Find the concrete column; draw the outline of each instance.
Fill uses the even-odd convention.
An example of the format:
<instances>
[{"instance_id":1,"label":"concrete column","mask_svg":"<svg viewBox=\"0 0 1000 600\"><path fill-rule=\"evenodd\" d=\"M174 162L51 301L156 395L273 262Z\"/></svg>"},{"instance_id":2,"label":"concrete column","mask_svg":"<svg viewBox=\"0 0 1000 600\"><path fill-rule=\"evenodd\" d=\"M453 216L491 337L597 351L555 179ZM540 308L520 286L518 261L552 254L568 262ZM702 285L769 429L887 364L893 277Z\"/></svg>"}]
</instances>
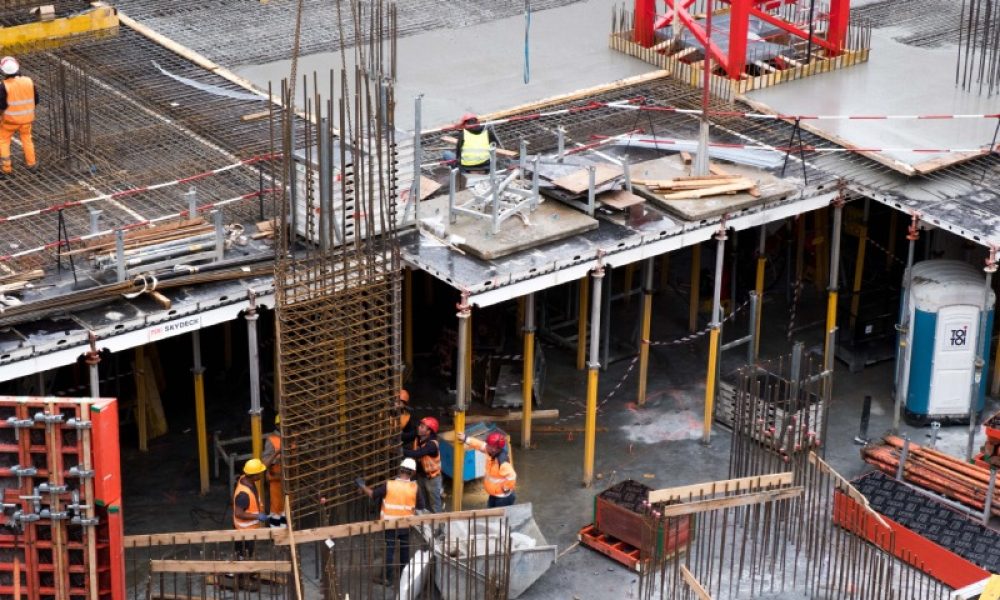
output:
<instances>
[{"instance_id":1,"label":"concrete column","mask_svg":"<svg viewBox=\"0 0 1000 600\"><path fill-rule=\"evenodd\" d=\"M522 405L522 448L531 448L532 414L533 387L534 381L534 356L535 334L535 297L533 293L524 296L523 358Z\"/></svg>"},{"instance_id":2,"label":"concrete column","mask_svg":"<svg viewBox=\"0 0 1000 600\"><path fill-rule=\"evenodd\" d=\"M599 360L599 353L602 289L603 278L605 273L601 255L599 255L597 265L592 274L593 286L591 308L591 321L585 421L583 484L589 487L593 483L595 459L597 398L600 365Z\"/></svg>"}]
</instances>

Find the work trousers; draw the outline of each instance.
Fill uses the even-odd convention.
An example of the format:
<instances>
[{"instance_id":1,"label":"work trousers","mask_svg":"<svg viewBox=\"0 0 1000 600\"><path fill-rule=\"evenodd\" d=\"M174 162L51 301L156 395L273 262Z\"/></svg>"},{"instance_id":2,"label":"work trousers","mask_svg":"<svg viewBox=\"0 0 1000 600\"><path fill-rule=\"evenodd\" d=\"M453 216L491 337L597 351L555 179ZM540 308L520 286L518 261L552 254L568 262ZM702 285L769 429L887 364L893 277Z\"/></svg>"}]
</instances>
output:
<instances>
[{"instance_id":1,"label":"work trousers","mask_svg":"<svg viewBox=\"0 0 1000 600\"><path fill-rule=\"evenodd\" d=\"M512 493L505 497L489 496L487 506L488 508L503 507L510 506L515 504L515 493Z\"/></svg>"},{"instance_id":2,"label":"work trousers","mask_svg":"<svg viewBox=\"0 0 1000 600\"><path fill-rule=\"evenodd\" d=\"M443 513L443 507L442 497L443 487L442 477L440 474L433 478L428 478L421 476L420 481L423 487L428 504L429 509L434 513Z\"/></svg>"},{"instance_id":3,"label":"work trousers","mask_svg":"<svg viewBox=\"0 0 1000 600\"><path fill-rule=\"evenodd\" d=\"M269 499L269 507L271 513L279 515L283 514L284 510L284 495L283 484L281 476L273 476L268 475Z\"/></svg>"},{"instance_id":4,"label":"work trousers","mask_svg":"<svg viewBox=\"0 0 1000 600\"><path fill-rule=\"evenodd\" d=\"M408 528L403 528L399 529L387 529L385 532L386 554L385 559L385 567L386 579L391 582L398 578L402 568L409 563L410 556L409 545L409 535L410 533ZM398 560L395 552L398 545Z\"/></svg>"},{"instance_id":5,"label":"work trousers","mask_svg":"<svg viewBox=\"0 0 1000 600\"><path fill-rule=\"evenodd\" d=\"M4 122L0 123L0 168L4 174L12 173L11 146L12 139L15 133L18 133L23 149L25 162L28 167L34 167L36 163L35 149L32 138L32 123L18 125Z\"/></svg>"}]
</instances>

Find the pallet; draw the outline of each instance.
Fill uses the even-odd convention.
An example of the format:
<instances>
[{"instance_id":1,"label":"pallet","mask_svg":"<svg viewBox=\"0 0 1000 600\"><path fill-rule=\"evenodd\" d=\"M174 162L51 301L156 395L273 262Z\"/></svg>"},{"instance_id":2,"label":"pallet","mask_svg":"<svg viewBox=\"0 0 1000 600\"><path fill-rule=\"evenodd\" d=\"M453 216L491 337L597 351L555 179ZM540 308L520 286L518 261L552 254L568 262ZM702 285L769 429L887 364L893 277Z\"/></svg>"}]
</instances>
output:
<instances>
[{"instance_id":1,"label":"pallet","mask_svg":"<svg viewBox=\"0 0 1000 600\"><path fill-rule=\"evenodd\" d=\"M641 573L643 562L640 556L640 550L622 541L602 533L592 523L582 528L578 533L578 539L581 544L605 555L630 569Z\"/></svg>"}]
</instances>

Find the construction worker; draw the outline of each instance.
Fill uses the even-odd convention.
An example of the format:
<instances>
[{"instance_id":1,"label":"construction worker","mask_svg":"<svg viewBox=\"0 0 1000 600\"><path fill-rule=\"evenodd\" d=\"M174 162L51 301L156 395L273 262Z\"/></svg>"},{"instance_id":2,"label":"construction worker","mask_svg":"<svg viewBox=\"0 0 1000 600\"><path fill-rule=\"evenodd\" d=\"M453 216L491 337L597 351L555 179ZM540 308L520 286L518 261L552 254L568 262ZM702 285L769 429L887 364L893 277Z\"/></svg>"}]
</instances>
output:
<instances>
[{"instance_id":1,"label":"construction worker","mask_svg":"<svg viewBox=\"0 0 1000 600\"><path fill-rule=\"evenodd\" d=\"M401 389L398 396L396 407L400 412L399 421L400 437L404 448L411 444L417 438L417 429L412 417L412 411L409 406L410 397L407 389Z\"/></svg>"},{"instance_id":2,"label":"construction worker","mask_svg":"<svg viewBox=\"0 0 1000 600\"><path fill-rule=\"evenodd\" d=\"M437 436L439 429L439 423L436 418L428 416L421 419L417 427L417 436L410 447L404 447L403 452L404 456L413 459L419 463L418 482L425 494L431 513L442 513L442 492L441 461Z\"/></svg>"},{"instance_id":3,"label":"construction worker","mask_svg":"<svg viewBox=\"0 0 1000 600\"><path fill-rule=\"evenodd\" d=\"M262 457L263 462L267 469L269 504L270 512L276 514L284 514L284 495L281 465L281 450L280 415L276 415L274 421L274 431L266 436Z\"/></svg>"},{"instance_id":4,"label":"construction worker","mask_svg":"<svg viewBox=\"0 0 1000 600\"><path fill-rule=\"evenodd\" d=\"M455 156L461 172L489 170L489 151L491 145L500 146L499 141L494 131L481 125L476 114L467 113L462 116L460 124L462 130L456 143Z\"/></svg>"},{"instance_id":5,"label":"construction worker","mask_svg":"<svg viewBox=\"0 0 1000 600\"><path fill-rule=\"evenodd\" d=\"M473 437L468 437L462 432L458 432L457 436L460 441L474 449L487 455L486 471L484 479L484 488L489 496L487 505L489 508L508 506L515 504L516 474L510 461L505 436L498 432L493 432L488 435L485 442Z\"/></svg>"},{"instance_id":6,"label":"construction worker","mask_svg":"<svg viewBox=\"0 0 1000 600\"><path fill-rule=\"evenodd\" d=\"M372 488L367 486L360 477L355 482L367 496L380 503L380 519L387 521L414 516L418 510L423 511L425 506L423 496L414 478L417 466L413 458L404 458L401 463L398 477ZM409 563L409 527L387 528L385 532L386 551L384 579L377 575L376 580L381 583L387 583L395 581L402 566ZM398 545L399 551L398 562L395 558L395 550Z\"/></svg>"},{"instance_id":7,"label":"construction worker","mask_svg":"<svg viewBox=\"0 0 1000 600\"><path fill-rule=\"evenodd\" d=\"M20 74L20 66L17 60L10 56L5 56L0 61L0 72L3 76L3 84L0 88L0 112L2 116L0 123L0 179L12 173L11 145L14 134L18 134L22 145L25 162L29 170L34 170L37 164L32 135L32 124L35 118L35 108L39 101L37 88L29 77Z\"/></svg>"},{"instance_id":8,"label":"construction worker","mask_svg":"<svg viewBox=\"0 0 1000 600\"><path fill-rule=\"evenodd\" d=\"M234 525L237 530L255 529L261 527L269 521L269 515L265 512L256 486L261 480L267 468L261 460L252 457L244 464L242 476L238 479L233 492L233 517ZM244 540L235 543L237 557L242 560L251 558L254 551L254 540Z\"/></svg>"}]
</instances>

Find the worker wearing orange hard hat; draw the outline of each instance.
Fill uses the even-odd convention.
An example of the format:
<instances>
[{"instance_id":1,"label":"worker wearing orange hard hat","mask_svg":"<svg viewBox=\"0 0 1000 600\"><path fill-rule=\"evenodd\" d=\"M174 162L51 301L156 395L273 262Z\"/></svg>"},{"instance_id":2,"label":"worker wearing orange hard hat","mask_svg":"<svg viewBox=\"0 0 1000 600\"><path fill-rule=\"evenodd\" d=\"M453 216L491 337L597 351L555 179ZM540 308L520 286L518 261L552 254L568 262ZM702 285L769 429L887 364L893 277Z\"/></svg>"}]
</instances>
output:
<instances>
[{"instance_id":1,"label":"worker wearing orange hard hat","mask_svg":"<svg viewBox=\"0 0 1000 600\"><path fill-rule=\"evenodd\" d=\"M404 448L410 445L417 436L417 428L412 416L412 411L409 406L410 396L406 389L401 389L396 403L396 407L399 411L399 423L400 437Z\"/></svg>"},{"instance_id":2,"label":"worker wearing orange hard hat","mask_svg":"<svg viewBox=\"0 0 1000 600\"><path fill-rule=\"evenodd\" d=\"M457 433L458 439L472 448L485 454L487 458L484 485L485 490L489 496L487 506L490 508L508 506L515 504L516 475L508 454L506 435L495 431L488 435L485 442L473 437L468 437L462 432Z\"/></svg>"},{"instance_id":3,"label":"worker wearing orange hard hat","mask_svg":"<svg viewBox=\"0 0 1000 600\"><path fill-rule=\"evenodd\" d=\"M441 461L437 436L439 429L439 421L434 417L428 416L421 419L417 427L417 436L410 446L404 446L403 453L405 457L414 459L419 464L418 475L418 482L421 486L426 496L430 510L434 513L441 513L443 508L442 503L442 490Z\"/></svg>"},{"instance_id":4,"label":"worker wearing orange hard hat","mask_svg":"<svg viewBox=\"0 0 1000 600\"><path fill-rule=\"evenodd\" d=\"M35 110L39 100L37 89L31 78L21 75L19 62L11 56L0 57L0 73L3 77L3 82L0 86L0 137L0 179L13 173L11 153L11 143L15 133L19 136L23 150L25 163L30 170L34 170L37 164L32 135L32 125L35 119Z\"/></svg>"},{"instance_id":5,"label":"worker wearing orange hard hat","mask_svg":"<svg viewBox=\"0 0 1000 600\"><path fill-rule=\"evenodd\" d=\"M269 506L271 513L280 514L284 513L284 493L281 462L282 456L282 440L280 428L281 420L280 415L276 415L274 421L274 430L266 436L261 459L267 468Z\"/></svg>"},{"instance_id":6,"label":"worker wearing orange hard hat","mask_svg":"<svg viewBox=\"0 0 1000 600\"><path fill-rule=\"evenodd\" d=\"M455 150L455 158L461 171L472 171L489 169L490 149L491 145L500 146L499 141L494 131L480 124L477 116L472 113L467 113L462 116L459 125L462 129L458 137Z\"/></svg>"}]
</instances>

